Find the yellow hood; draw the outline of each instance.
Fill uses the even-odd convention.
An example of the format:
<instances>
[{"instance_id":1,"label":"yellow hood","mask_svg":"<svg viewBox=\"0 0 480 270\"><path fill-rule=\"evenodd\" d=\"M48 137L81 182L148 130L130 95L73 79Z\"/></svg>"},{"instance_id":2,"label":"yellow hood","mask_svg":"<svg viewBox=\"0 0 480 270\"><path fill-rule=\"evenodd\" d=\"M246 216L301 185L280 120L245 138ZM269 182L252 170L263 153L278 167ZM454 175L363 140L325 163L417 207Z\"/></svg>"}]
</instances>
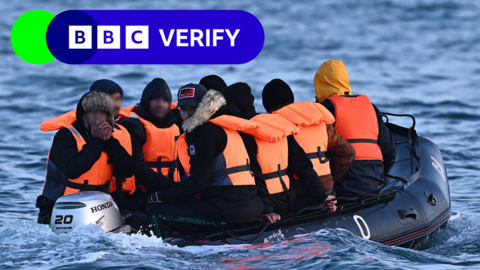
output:
<instances>
[{"instance_id":1,"label":"yellow hood","mask_svg":"<svg viewBox=\"0 0 480 270\"><path fill-rule=\"evenodd\" d=\"M324 62L321 66L320 66L315 75L314 79L314 83L317 100L319 102L323 102L327 98L333 96L338 96L345 95L345 91L350 95L353 93L349 84L349 79L347 70L345 66L342 61L335 59Z\"/></svg>"}]
</instances>

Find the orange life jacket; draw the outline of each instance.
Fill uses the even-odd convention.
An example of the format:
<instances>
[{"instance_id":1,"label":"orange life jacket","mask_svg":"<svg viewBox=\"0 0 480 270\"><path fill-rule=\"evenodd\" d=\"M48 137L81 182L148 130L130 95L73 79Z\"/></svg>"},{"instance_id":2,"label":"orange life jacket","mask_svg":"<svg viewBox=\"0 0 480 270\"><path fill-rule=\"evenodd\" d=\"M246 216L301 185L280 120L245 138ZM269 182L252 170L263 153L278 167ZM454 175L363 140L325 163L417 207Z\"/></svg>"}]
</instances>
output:
<instances>
[{"instance_id":1,"label":"orange life jacket","mask_svg":"<svg viewBox=\"0 0 480 270\"><path fill-rule=\"evenodd\" d=\"M280 115L301 129L300 133L293 135L298 143L308 155L318 176L321 178L326 189L332 189L334 184L331 178L321 177L323 176L331 174L329 160L326 156L326 152L328 148L328 135L326 125L328 124L332 124L335 120L333 116L325 107L320 104L311 102L298 102L286 106L272 113L275 114ZM298 179L296 175L294 179Z\"/></svg>"},{"instance_id":2,"label":"orange life jacket","mask_svg":"<svg viewBox=\"0 0 480 270\"><path fill-rule=\"evenodd\" d=\"M380 148L377 142L379 131L376 112L368 97L364 95L359 95L355 96L336 96L327 98L335 105L335 120L336 118L335 128L340 135L353 145L356 151L356 155L355 160L383 160L383 156Z\"/></svg>"},{"instance_id":3,"label":"orange life jacket","mask_svg":"<svg viewBox=\"0 0 480 270\"><path fill-rule=\"evenodd\" d=\"M290 191L290 180L286 172L288 165L288 145L287 136L298 133L300 129L293 125L284 118L278 115L266 114L259 114L250 120L257 123L258 129L253 132L246 132L253 136L257 144L257 159L262 170L262 177L265 181L269 194L275 194Z\"/></svg>"},{"instance_id":4,"label":"orange life jacket","mask_svg":"<svg viewBox=\"0 0 480 270\"><path fill-rule=\"evenodd\" d=\"M126 108L122 109L121 114L123 119L126 116L139 119L143 124L146 131L146 141L143 147L144 162L156 172L161 171L163 175L172 179L176 182L180 182L180 175L178 171L178 161L177 157L178 153L177 146L177 140L180 135L180 131L177 125L175 124L168 128L158 128L150 122L137 115L133 110L136 106ZM139 186L145 193L148 189L140 185Z\"/></svg>"},{"instance_id":5,"label":"orange life jacket","mask_svg":"<svg viewBox=\"0 0 480 270\"><path fill-rule=\"evenodd\" d=\"M123 193L128 193L129 195L133 194L136 189L135 178L134 176L128 178L118 179L116 177L112 177L112 182L110 188L110 193L115 193L118 189L124 192L116 192L117 199L123 198ZM115 124L114 131L112 134L113 137L117 139L127 152L128 154L132 155L131 137L129 133L126 128L119 124Z\"/></svg>"},{"instance_id":6,"label":"orange life jacket","mask_svg":"<svg viewBox=\"0 0 480 270\"><path fill-rule=\"evenodd\" d=\"M73 110L62 115L52 119L41 122L40 129L43 131L54 131L71 125L77 120L76 115L76 110ZM131 139L129 132L122 126L116 123L112 135L112 136L118 140L119 142L130 155L132 154L132 150ZM136 188L135 181L135 177L133 176L131 177L122 179L120 183L123 191L123 193L133 194ZM112 180L110 188L110 193L114 193L117 189L117 184L116 177L112 177ZM117 192L117 198L122 198L123 194Z\"/></svg>"},{"instance_id":7,"label":"orange life jacket","mask_svg":"<svg viewBox=\"0 0 480 270\"><path fill-rule=\"evenodd\" d=\"M227 135L227 144L223 152L214 159L214 164L212 172L210 187L215 186L236 186L255 185L255 181L253 176L250 171L249 160L248 154L245 147L242 139L238 131L247 131L251 132L257 128L254 122L227 115L223 115L210 120L209 121L223 128ZM186 175L190 176L190 159L188 146L185 140L185 133L178 140L179 159L185 171Z\"/></svg>"},{"instance_id":8,"label":"orange life jacket","mask_svg":"<svg viewBox=\"0 0 480 270\"><path fill-rule=\"evenodd\" d=\"M46 197L55 201L62 196L83 191L101 191L108 192L113 171L112 165L108 164L108 155L104 152L102 152L101 156L95 163L90 170L86 172L76 179L67 179L62 172L58 169L54 163L50 161L50 152L47 161L47 173L42 193ZM71 132L75 139L77 144L77 150L80 151L86 143L84 139L71 124L65 127Z\"/></svg>"}]
</instances>

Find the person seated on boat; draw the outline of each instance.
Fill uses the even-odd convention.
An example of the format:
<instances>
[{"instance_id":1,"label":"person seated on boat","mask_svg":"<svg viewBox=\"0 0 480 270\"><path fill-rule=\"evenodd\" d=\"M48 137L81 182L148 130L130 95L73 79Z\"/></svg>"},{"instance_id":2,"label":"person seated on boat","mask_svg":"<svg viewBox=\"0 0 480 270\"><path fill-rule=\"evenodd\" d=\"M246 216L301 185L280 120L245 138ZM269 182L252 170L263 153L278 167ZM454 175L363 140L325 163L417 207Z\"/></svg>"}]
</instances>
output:
<instances>
[{"instance_id":1,"label":"person seated on boat","mask_svg":"<svg viewBox=\"0 0 480 270\"><path fill-rule=\"evenodd\" d=\"M110 187L110 192L121 212L123 216L128 217L125 220L127 224L132 226L132 228L138 229L145 221L145 215L140 212L145 209L146 201L131 199L131 196L136 189L135 178L134 176L117 180L114 176L113 176ZM123 89L114 81L106 79L101 79L94 82L91 86L89 92L102 92L110 95L113 101L113 114L115 119L112 136L117 139L129 154L132 154L131 138L129 132L122 126L118 122L118 118L122 107ZM63 124L72 124L77 120L76 115L76 109L53 119L43 121L40 127L42 131L47 131L58 130L58 123L63 121Z\"/></svg>"},{"instance_id":2,"label":"person seated on boat","mask_svg":"<svg viewBox=\"0 0 480 270\"><path fill-rule=\"evenodd\" d=\"M57 130L47 160L47 173L42 193L37 199L36 207L40 209L37 223L49 224L55 201L62 196L82 191L97 191L110 192L110 182L113 176L118 179L129 178L135 173L136 165L131 156L113 135L114 131L113 101L108 94L101 92L89 92L84 95L78 103L73 124L70 117L59 117L42 124L46 130Z\"/></svg>"},{"instance_id":3,"label":"person seated on boat","mask_svg":"<svg viewBox=\"0 0 480 270\"><path fill-rule=\"evenodd\" d=\"M238 131L257 128L255 122L235 117L238 113L238 109L233 106L227 106L225 99L221 93L215 90L208 90L200 84L187 84L180 88L178 95L178 102L183 120L183 128L185 133L178 139L179 159L189 177L164 192L155 192L150 198L146 216L151 218L152 229L156 235L164 237L171 236L173 232L188 234L218 230L232 224L247 224L258 223L264 210L264 205L257 193L255 185L255 180L250 170L250 160L240 135Z\"/></svg>"},{"instance_id":4,"label":"person seated on boat","mask_svg":"<svg viewBox=\"0 0 480 270\"><path fill-rule=\"evenodd\" d=\"M178 167L176 141L181 132L180 126L181 121L179 111L172 106L172 97L170 89L166 81L160 78L155 78L144 88L140 102L136 105L122 109L119 122L122 125L128 130L131 136L132 150L132 156L139 165L135 177L137 188L131 198L147 201L149 196L155 191L166 190L172 185L174 181L179 181L183 170Z\"/></svg>"},{"instance_id":5,"label":"person seated on boat","mask_svg":"<svg viewBox=\"0 0 480 270\"><path fill-rule=\"evenodd\" d=\"M249 130L240 133L249 155L251 169L254 173L257 190L265 205L264 213L271 223L280 219L280 215L286 215L292 211L295 200L295 194L291 185L290 176L296 175L299 182L306 186L310 196L314 200L316 205L322 205L335 212L335 197L326 193L326 189L317 174L310 159L294 137L298 135L300 129L283 117L273 114L257 114L254 104L255 99L248 84L244 83L236 83L229 86L222 91L228 105L235 105L240 111L239 117L256 122L260 129L255 130ZM323 118L317 121L322 122Z\"/></svg>"},{"instance_id":6,"label":"person seated on boat","mask_svg":"<svg viewBox=\"0 0 480 270\"><path fill-rule=\"evenodd\" d=\"M342 136L338 134L332 124L335 120L332 114L324 107L318 103L310 102L294 102L294 95L289 85L280 79L274 79L265 85L262 94L262 102L266 111L284 118L300 129L298 133L292 136L306 154L313 165L315 176L320 179L326 189L326 194L330 195L334 195L334 183L344 175L351 165L355 156L355 150ZM293 184L297 197L295 208L297 210L314 205L315 201L312 202L311 187L300 181L302 177L295 172L294 177ZM308 162L302 161L304 166Z\"/></svg>"},{"instance_id":7,"label":"person seated on boat","mask_svg":"<svg viewBox=\"0 0 480 270\"><path fill-rule=\"evenodd\" d=\"M123 90L116 82L106 79L101 79L94 82L91 86L89 92L103 92L109 95L113 101L113 114L115 119L112 136L120 142L120 143L131 156L132 150L131 137L127 129L118 123L118 119L122 108ZM135 178L133 175L132 177L121 179L112 178L110 189L110 193L121 210L144 210L145 204L139 201L131 200L127 200L136 190Z\"/></svg>"},{"instance_id":8,"label":"person seated on boat","mask_svg":"<svg viewBox=\"0 0 480 270\"><path fill-rule=\"evenodd\" d=\"M384 185L385 175L394 164L396 155L396 145L393 136L384 123L380 112L376 106L372 104L366 95L352 95L347 69L340 60L330 60L323 63L317 71L314 78L314 83L317 102L325 106L336 118L335 128L339 134L352 144L356 151L355 159L349 170L335 184L335 189L339 197L362 197L372 194L377 194Z\"/></svg>"},{"instance_id":9,"label":"person seated on boat","mask_svg":"<svg viewBox=\"0 0 480 270\"><path fill-rule=\"evenodd\" d=\"M208 90L214 90L221 91L227 87L227 85L223 79L217 75L212 75L214 74L203 77L200 81L199 84L203 86Z\"/></svg>"}]
</instances>

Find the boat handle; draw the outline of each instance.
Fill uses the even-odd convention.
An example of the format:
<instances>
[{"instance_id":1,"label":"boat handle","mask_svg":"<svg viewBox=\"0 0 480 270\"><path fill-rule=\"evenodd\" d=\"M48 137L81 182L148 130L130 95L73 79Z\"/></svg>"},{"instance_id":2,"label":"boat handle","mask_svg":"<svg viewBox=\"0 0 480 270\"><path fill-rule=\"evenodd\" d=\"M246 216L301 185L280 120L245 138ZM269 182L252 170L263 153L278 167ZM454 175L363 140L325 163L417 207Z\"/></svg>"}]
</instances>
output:
<instances>
[{"instance_id":1,"label":"boat handle","mask_svg":"<svg viewBox=\"0 0 480 270\"><path fill-rule=\"evenodd\" d=\"M410 218L414 220L416 220L417 216L417 213L415 209L413 208L408 209L410 210L397 210L397 212L402 221L403 220L407 219L405 218Z\"/></svg>"}]
</instances>

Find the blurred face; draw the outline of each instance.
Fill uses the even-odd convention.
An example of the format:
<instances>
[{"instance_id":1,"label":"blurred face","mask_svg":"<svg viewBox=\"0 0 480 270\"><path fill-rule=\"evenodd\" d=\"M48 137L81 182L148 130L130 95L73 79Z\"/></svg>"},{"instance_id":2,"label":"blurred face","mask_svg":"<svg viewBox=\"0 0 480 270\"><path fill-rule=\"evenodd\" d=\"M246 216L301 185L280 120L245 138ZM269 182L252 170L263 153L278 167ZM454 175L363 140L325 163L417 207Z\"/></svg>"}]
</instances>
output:
<instances>
[{"instance_id":1,"label":"blurred face","mask_svg":"<svg viewBox=\"0 0 480 270\"><path fill-rule=\"evenodd\" d=\"M110 95L114 103L113 113L115 118L118 118L120 111L122 107L122 97L120 93L118 92Z\"/></svg>"},{"instance_id":2,"label":"blurred face","mask_svg":"<svg viewBox=\"0 0 480 270\"><path fill-rule=\"evenodd\" d=\"M149 105L149 109L152 115L153 115L158 118L162 119L166 117L170 110L170 102L161 97L157 97L159 98L154 98L150 100Z\"/></svg>"},{"instance_id":3,"label":"blurred face","mask_svg":"<svg viewBox=\"0 0 480 270\"><path fill-rule=\"evenodd\" d=\"M185 120L194 114L196 107L190 106L182 106L180 109L180 114L182 119Z\"/></svg>"},{"instance_id":4,"label":"blurred face","mask_svg":"<svg viewBox=\"0 0 480 270\"><path fill-rule=\"evenodd\" d=\"M87 123L89 127L92 127L94 125L98 125L102 123L106 122L107 118L107 113L103 111L90 111L85 114Z\"/></svg>"}]
</instances>

